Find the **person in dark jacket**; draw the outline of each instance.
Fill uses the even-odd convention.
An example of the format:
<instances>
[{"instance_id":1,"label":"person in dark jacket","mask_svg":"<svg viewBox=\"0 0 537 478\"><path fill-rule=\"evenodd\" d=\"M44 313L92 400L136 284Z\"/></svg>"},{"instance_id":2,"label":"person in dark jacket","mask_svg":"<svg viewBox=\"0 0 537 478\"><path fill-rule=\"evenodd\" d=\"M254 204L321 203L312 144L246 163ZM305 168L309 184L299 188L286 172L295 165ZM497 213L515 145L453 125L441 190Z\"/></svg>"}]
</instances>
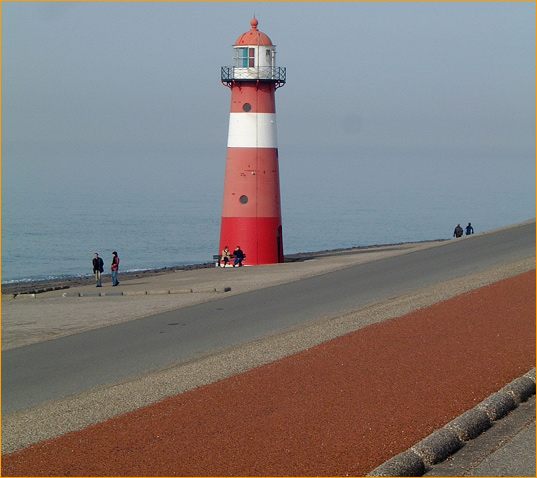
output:
<instances>
[{"instance_id":1,"label":"person in dark jacket","mask_svg":"<svg viewBox=\"0 0 537 478\"><path fill-rule=\"evenodd\" d=\"M242 250L241 251L240 246L237 246L235 250L234 249L234 254L235 258L233 266L234 267L238 264L239 268L240 267L242 266L242 262L244 258L244 254Z\"/></svg>"},{"instance_id":2,"label":"person in dark jacket","mask_svg":"<svg viewBox=\"0 0 537 478\"><path fill-rule=\"evenodd\" d=\"M471 227L471 223L467 223L469 224L466 227L466 235L469 235L474 233L474 230L472 226Z\"/></svg>"},{"instance_id":3,"label":"person in dark jacket","mask_svg":"<svg viewBox=\"0 0 537 478\"><path fill-rule=\"evenodd\" d=\"M95 276L96 280L96 287L102 287L101 280L101 275L104 270L104 263L103 259L99 257L98 253L96 253L95 252L93 262L92 260L93 266L93 272Z\"/></svg>"},{"instance_id":4,"label":"person in dark jacket","mask_svg":"<svg viewBox=\"0 0 537 478\"><path fill-rule=\"evenodd\" d=\"M457 238L459 238L463 236L463 230L459 223L455 228L453 236Z\"/></svg>"},{"instance_id":5,"label":"person in dark jacket","mask_svg":"<svg viewBox=\"0 0 537 478\"><path fill-rule=\"evenodd\" d=\"M112 252L113 256L111 267L112 280L113 284L111 285L115 286L119 285L119 283L117 279L119 264L119 258L116 251Z\"/></svg>"}]
</instances>

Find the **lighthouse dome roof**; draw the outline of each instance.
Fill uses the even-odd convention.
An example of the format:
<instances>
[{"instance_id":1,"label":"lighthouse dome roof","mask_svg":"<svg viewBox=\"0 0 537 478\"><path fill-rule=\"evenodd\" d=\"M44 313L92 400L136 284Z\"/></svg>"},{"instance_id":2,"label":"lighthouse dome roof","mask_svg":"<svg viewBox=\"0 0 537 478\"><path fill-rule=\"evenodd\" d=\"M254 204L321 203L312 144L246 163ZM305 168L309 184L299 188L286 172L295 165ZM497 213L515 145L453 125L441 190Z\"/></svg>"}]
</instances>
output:
<instances>
[{"instance_id":1,"label":"lighthouse dome roof","mask_svg":"<svg viewBox=\"0 0 537 478\"><path fill-rule=\"evenodd\" d=\"M250 21L251 30L241 35L236 41L235 46L246 45L250 45L273 46L272 42L268 36L257 29L258 22L254 15L254 18Z\"/></svg>"}]
</instances>

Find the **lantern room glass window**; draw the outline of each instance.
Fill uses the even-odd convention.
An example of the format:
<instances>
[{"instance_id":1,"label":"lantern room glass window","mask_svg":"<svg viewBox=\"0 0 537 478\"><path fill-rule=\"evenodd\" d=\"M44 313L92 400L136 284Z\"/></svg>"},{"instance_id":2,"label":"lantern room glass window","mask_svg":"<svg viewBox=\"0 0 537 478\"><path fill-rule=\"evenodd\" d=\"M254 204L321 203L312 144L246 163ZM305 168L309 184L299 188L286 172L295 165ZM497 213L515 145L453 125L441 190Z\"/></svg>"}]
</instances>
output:
<instances>
[{"instance_id":1,"label":"lantern room glass window","mask_svg":"<svg viewBox=\"0 0 537 478\"><path fill-rule=\"evenodd\" d=\"M237 48L236 51L236 55L234 59L234 66L240 68L255 67L255 48Z\"/></svg>"}]
</instances>

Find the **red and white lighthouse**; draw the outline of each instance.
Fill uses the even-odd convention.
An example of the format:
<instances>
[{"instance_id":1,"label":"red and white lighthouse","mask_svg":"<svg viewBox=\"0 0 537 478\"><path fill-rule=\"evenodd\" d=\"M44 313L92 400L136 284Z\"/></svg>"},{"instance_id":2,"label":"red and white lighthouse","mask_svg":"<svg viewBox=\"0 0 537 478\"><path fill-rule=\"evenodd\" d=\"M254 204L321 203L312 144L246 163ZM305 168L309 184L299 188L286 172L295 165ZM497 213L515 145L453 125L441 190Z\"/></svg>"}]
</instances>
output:
<instances>
[{"instance_id":1,"label":"red and white lighthouse","mask_svg":"<svg viewBox=\"0 0 537 478\"><path fill-rule=\"evenodd\" d=\"M276 50L269 37L257 29L258 22L254 17L250 22L251 30L240 36L233 47L233 66L221 68L221 82L232 90L231 103L220 239L220 252L228 245L231 252L239 245L246 255L245 264L254 265L283 262L283 247L275 105L275 90L286 83L286 70L275 65Z\"/></svg>"}]
</instances>

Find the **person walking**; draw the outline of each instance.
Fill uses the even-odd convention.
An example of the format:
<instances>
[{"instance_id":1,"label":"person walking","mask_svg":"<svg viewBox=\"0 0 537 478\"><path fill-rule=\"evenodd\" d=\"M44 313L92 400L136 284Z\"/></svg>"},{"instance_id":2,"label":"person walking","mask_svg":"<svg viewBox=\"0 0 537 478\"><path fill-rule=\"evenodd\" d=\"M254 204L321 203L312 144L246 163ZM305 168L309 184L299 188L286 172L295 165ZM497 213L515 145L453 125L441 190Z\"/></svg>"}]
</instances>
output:
<instances>
[{"instance_id":1,"label":"person walking","mask_svg":"<svg viewBox=\"0 0 537 478\"><path fill-rule=\"evenodd\" d=\"M242 262L244 258L244 254L242 250L240 248L238 245L234 251L235 260L233 266L234 267L238 265L240 267L242 266Z\"/></svg>"},{"instance_id":2,"label":"person walking","mask_svg":"<svg viewBox=\"0 0 537 478\"><path fill-rule=\"evenodd\" d=\"M99 257L98 253L96 253L95 252L93 262L92 260L93 266L93 272L95 276L96 280L96 287L102 287L101 279L101 275L104 270L104 263L103 259Z\"/></svg>"},{"instance_id":3,"label":"person walking","mask_svg":"<svg viewBox=\"0 0 537 478\"><path fill-rule=\"evenodd\" d=\"M469 224L466 227L466 235L469 235L474 233L474 230L472 226L471 227L471 223L467 223Z\"/></svg>"},{"instance_id":4,"label":"person walking","mask_svg":"<svg viewBox=\"0 0 537 478\"><path fill-rule=\"evenodd\" d=\"M112 280L113 284L111 285L115 286L119 285L117 278L119 266L119 259L118 255L116 251L112 253L113 255L111 267Z\"/></svg>"},{"instance_id":5,"label":"person walking","mask_svg":"<svg viewBox=\"0 0 537 478\"><path fill-rule=\"evenodd\" d=\"M458 238L462 237L463 233L463 230L459 223L455 228L453 236L457 238Z\"/></svg>"}]
</instances>

